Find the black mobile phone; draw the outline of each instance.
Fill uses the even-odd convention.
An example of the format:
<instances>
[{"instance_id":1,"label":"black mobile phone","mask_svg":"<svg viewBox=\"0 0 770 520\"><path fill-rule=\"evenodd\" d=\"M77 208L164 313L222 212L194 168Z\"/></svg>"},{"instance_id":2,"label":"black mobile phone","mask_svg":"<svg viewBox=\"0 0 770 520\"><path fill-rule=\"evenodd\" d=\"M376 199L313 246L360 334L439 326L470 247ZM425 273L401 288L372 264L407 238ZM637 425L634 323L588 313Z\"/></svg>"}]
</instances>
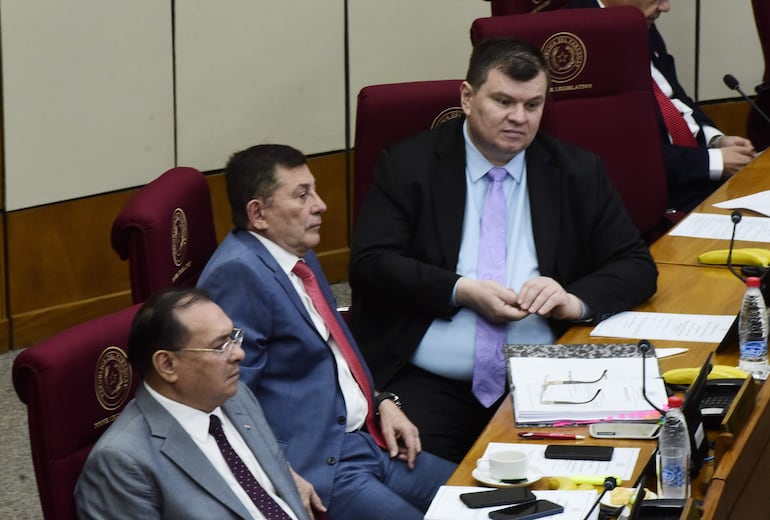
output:
<instances>
[{"instance_id":1,"label":"black mobile phone","mask_svg":"<svg viewBox=\"0 0 770 520\"><path fill-rule=\"evenodd\" d=\"M550 501L541 499L530 503L521 504L490 512L488 516L493 520L530 520L557 514L562 513L565 509L560 505Z\"/></svg>"},{"instance_id":2,"label":"black mobile phone","mask_svg":"<svg viewBox=\"0 0 770 520\"><path fill-rule=\"evenodd\" d=\"M505 488L492 490L488 491L472 492L460 494L460 498L467 507L472 508L478 508L502 505L509 505L526 503L535 501L537 499L528 487L516 487L514 488Z\"/></svg>"},{"instance_id":3,"label":"black mobile phone","mask_svg":"<svg viewBox=\"0 0 770 520\"><path fill-rule=\"evenodd\" d=\"M563 445L547 445L544 455L546 459L552 459L581 460L602 461L611 461L614 449L612 446L573 445L565 444Z\"/></svg>"}]
</instances>

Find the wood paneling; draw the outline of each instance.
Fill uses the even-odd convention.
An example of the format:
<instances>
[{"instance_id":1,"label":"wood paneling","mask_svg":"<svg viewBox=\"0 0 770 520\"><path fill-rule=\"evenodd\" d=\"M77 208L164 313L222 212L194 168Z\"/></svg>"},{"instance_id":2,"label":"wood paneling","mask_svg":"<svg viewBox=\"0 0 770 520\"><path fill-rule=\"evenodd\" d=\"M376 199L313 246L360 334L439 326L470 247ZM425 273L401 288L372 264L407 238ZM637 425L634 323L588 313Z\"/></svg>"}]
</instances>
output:
<instances>
[{"instance_id":1,"label":"wood paneling","mask_svg":"<svg viewBox=\"0 0 770 520\"><path fill-rule=\"evenodd\" d=\"M5 242L4 238L5 232L5 215L0 210L0 353L7 352L10 347L10 326L8 316L6 298L6 288L7 274L5 266L5 256L3 253L5 246Z\"/></svg>"},{"instance_id":2,"label":"wood paneling","mask_svg":"<svg viewBox=\"0 0 770 520\"><path fill-rule=\"evenodd\" d=\"M13 344L16 348L38 341L63 328L119 308L122 304L105 303L113 301L129 303L128 265L119 259L110 244L111 223L134 190L123 191L28 209L8 213L8 308L11 320Z\"/></svg>"},{"instance_id":3,"label":"wood paneling","mask_svg":"<svg viewBox=\"0 0 770 520\"><path fill-rule=\"evenodd\" d=\"M731 101L707 104L702 104L701 108L714 122L719 129L727 135L747 136L746 123L750 109L750 105L742 100L740 101Z\"/></svg>"},{"instance_id":4,"label":"wood paneling","mask_svg":"<svg viewBox=\"0 0 770 520\"><path fill-rule=\"evenodd\" d=\"M7 308L0 297L0 352L8 348L10 334L12 347L17 348L36 343L63 329L129 305L131 301L127 262L121 261L111 247L110 233L113 220L135 190L131 189L97 196L12 212L7 215L8 245L7 277L9 298ZM319 190L329 208L325 215L322 242L316 250L331 283L347 280L349 254L347 221L348 211L344 153L340 152L309 159L309 165L316 178ZM217 235L220 241L232 226L222 173L207 176L211 189ZM2 255L0 255L0 273L6 273Z\"/></svg>"}]
</instances>

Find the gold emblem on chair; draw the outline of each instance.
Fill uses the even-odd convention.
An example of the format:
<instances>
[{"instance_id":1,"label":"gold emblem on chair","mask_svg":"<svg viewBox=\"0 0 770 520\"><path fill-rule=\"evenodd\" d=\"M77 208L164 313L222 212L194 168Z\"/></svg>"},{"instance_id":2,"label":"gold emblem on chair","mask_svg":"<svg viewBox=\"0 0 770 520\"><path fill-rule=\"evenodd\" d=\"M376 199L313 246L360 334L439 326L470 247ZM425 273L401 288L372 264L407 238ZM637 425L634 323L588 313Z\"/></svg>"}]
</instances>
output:
<instances>
[{"instance_id":1,"label":"gold emblem on chair","mask_svg":"<svg viewBox=\"0 0 770 520\"><path fill-rule=\"evenodd\" d=\"M587 57L586 49L585 45L581 39L573 33L565 32L560 32L554 34L547 39L541 47L541 51L547 62L551 71L551 78L553 83L561 84L569 82L575 79L582 71L585 65Z\"/></svg>"},{"instance_id":2,"label":"gold emblem on chair","mask_svg":"<svg viewBox=\"0 0 770 520\"><path fill-rule=\"evenodd\" d=\"M463 116L464 114L461 107L451 107L441 111L434 119L430 127L431 129L445 122L455 118Z\"/></svg>"},{"instance_id":3,"label":"gold emblem on chair","mask_svg":"<svg viewBox=\"0 0 770 520\"><path fill-rule=\"evenodd\" d=\"M188 244L188 225L185 213L181 208L176 208L173 213L172 218L171 234L172 250L172 255L175 266L180 267L186 257Z\"/></svg>"},{"instance_id":4,"label":"gold emblem on chair","mask_svg":"<svg viewBox=\"0 0 770 520\"><path fill-rule=\"evenodd\" d=\"M94 379L96 397L101 406L108 411L116 410L123 406L128 398L132 380L132 373L128 362L126 353L120 348L116 346L109 346L103 350L96 364Z\"/></svg>"}]
</instances>

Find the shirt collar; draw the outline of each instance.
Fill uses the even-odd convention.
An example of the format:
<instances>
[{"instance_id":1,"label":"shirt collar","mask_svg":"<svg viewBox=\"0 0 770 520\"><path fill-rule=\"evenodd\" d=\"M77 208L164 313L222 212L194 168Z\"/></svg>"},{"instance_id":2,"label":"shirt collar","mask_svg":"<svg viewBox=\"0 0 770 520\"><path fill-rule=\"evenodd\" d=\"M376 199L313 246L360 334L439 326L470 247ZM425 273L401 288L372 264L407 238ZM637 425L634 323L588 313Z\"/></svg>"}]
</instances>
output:
<instances>
[{"instance_id":1,"label":"shirt collar","mask_svg":"<svg viewBox=\"0 0 770 520\"><path fill-rule=\"evenodd\" d=\"M222 419L223 413L220 406L213 410L210 414L171 399L161 394L155 390L145 381L143 381L144 386L152 397L176 420L189 435L198 441L202 442L206 440L209 434L210 415L214 414Z\"/></svg>"},{"instance_id":2,"label":"shirt collar","mask_svg":"<svg viewBox=\"0 0 770 520\"><path fill-rule=\"evenodd\" d=\"M482 178L489 170L495 167L476 147L468 135L467 120L463 123L463 134L465 143L466 159L466 166L471 182L475 182ZM516 154L512 159L502 166L507 170L509 176L518 184L521 182L524 170L526 149L520 153Z\"/></svg>"},{"instance_id":3,"label":"shirt collar","mask_svg":"<svg viewBox=\"0 0 770 520\"><path fill-rule=\"evenodd\" d=\"M271 240L253 231L249 231L249 233L256 237L265 247L274 258L281 268L286 274L290 273L296 264L301 258L283 248Z\"/></svg>"}]
</instances>

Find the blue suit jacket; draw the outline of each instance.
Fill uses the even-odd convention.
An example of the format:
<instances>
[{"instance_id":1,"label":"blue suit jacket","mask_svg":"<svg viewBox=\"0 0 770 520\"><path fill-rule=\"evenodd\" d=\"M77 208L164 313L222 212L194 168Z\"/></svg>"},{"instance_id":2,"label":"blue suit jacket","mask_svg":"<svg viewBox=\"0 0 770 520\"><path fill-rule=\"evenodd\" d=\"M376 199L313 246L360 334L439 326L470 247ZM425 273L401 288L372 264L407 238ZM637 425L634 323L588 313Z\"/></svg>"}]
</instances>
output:
<instances>
[{"instance_id":1,"label":"blue suit jacket","mask_svg":"<svg viewBox=\"0 0 770 520\"><path fill-rule=\"evenodd\" d=\"M208 291L238 327L243 328L245 357L241 364L241 378L255 393L278 440L284 446L286 457L294 469L313 484L321 499L328 504L342 449L346 422L346 406L337 382L336 364L327 343L318 332L290 280L261 242L247 231L233 230L222 242L199 278L198 285ZM325 297L332 308L336 307L332 293L316 256L311 251L303 258L314 272ZM343 319L337 313L337 318L355 349L355 343Z\"/></svg>"},{"instance_id":2,"label":"blue suit jacket","mask_svg":"<svg viewBox=\"0 0 770 520\"><path fill-rule=\"evenodd\" d=\"M79 518L236 518L251 519L250 515L230 488L180 424L148 393L142 384L138 386L135 399L129 403L117 420L100 438L90 453L75 489L76 506ZM308 518L285 460L254 396L244 385L240 384L238 393L221 406L254 454L280 496L300 519Z\"/></svg>"}]
</instances>

